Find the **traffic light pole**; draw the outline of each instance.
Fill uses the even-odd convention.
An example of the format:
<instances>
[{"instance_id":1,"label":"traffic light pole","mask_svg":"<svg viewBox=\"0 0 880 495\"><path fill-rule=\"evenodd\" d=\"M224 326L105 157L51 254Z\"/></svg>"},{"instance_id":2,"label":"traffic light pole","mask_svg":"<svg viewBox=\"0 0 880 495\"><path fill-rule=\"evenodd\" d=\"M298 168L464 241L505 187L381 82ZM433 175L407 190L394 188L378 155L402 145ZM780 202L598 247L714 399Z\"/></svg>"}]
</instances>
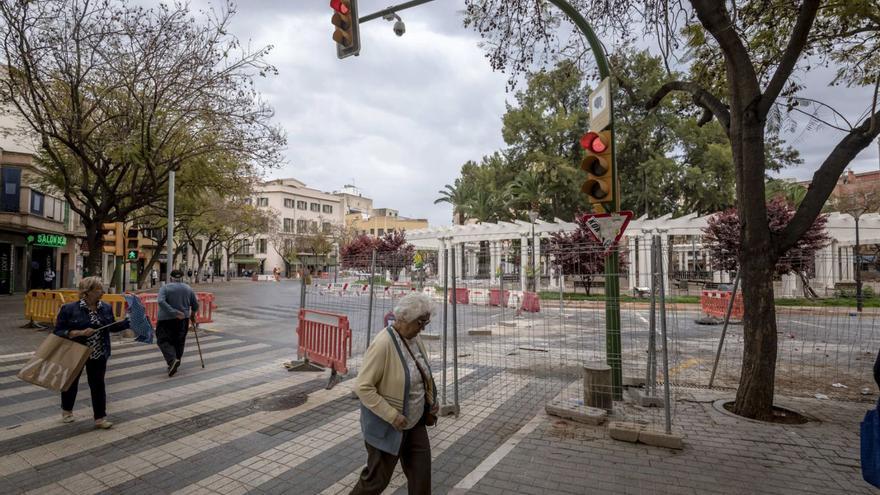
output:
<instances>
[{"instance_id":1,"label":"traffic light pole","mask_svg":"<svg viewBox=\"0 0 880 495\"><path fill-rule=\"evenodd\" d=\"M605 256L606 354L606 360L612 371L612 380L613 396L616 401L622 399L622 372L620 306L619 267L619 249L615 247ZM585 37L596 59L599 74L602 79L610 78L610 68L604 48L585 18L566 0L547 0L558 8L578 27ZM620 194L615 151L613 90L609 90L609 104L611 115L609 127L611 131L612 191L613 203L605 208L610 212L620 211Z\"/></svg>"},{"instance_id":2,"label":"traffic light pole","mask_svg":"<svg viewBox=\"0 0 880 495\"><path fill-rule=\"evenodd\" d=\"M614 400L622 399L622 372L620 322L619 255L617 249L613 249L605 258L606 310L606 341L607 363L612 369L612 381ZM599 74L602 79L611 77L608 60L601 42L585 18L567 0L547 0L552 4L559 8L584 35L595 57ZM362 23L432 1L433 0L414 0L393 6L359 18L357 22ZM620 210L620 194L617 167L613 165L612 189L614 202L606 206L607 212L616 212ZM616 158L615 150L613 90L609 90L609 104L611 117L608 129L612 131L611 148L611 160L614 165Z\"/></svg>"}]
</instances>

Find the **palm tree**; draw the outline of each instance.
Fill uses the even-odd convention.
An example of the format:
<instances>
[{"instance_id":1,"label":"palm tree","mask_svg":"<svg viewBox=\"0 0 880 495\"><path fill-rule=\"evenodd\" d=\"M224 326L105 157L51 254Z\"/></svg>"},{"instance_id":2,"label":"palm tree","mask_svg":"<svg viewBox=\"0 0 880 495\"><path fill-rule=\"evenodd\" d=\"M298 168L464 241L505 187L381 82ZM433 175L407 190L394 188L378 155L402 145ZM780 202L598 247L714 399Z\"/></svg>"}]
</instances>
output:
<instances>
[{"instance_id":1,"label":"palm tree","mask_svg":"<svg viewBox=\"0 0 880 495\"><path fill-rule=\"evenodd\" d=\"M508 186L507 191L514 206L521 206L525 205L529 211L539 211L542 204L546 201L545 187L541 175L532 169L521 171L516 177Z\"/></svg>"},{"instance_id":2,"label":"palm tree","mask_svg":"<svg viewBox=\"0 0 880 495\"><path fill-rule=\"evenodd\" d=\"M495 195L485 189L479 188L466 205L469 216L474 219L479 223L488 222L494 222L498 220L500 207L497 203Z\"/></svg>"},{"instance_id":3,"label":"palm tree","mask_svg":"<svg viewBox=\"0 0 880 495\"><path fill-rule=\"evenodd\" d=\"M453 206L453 214L458 225L463 225L467 218L468 208L468 204L472 197L473 193L472 189L464 184L458 177L452 185L446 184L442 190L438 191L440 197L435 200L433 204L448 203Z\"/></svg>"}]
</instances>

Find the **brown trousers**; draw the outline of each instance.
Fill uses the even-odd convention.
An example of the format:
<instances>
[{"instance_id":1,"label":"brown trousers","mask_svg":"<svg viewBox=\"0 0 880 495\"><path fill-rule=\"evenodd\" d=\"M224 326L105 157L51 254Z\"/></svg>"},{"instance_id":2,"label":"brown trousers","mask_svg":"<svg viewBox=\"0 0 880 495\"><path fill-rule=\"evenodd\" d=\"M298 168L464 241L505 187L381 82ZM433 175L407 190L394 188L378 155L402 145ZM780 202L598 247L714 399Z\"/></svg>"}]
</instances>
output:
<instances>
[{"instance_id":1,"label":"brown trousers","mask_svg":"<svg viewBox=\"0 0 880 495\"><path fill-rule=\"evenodd\" d=\"M365 442L368 458L366 467L362 470L359 481L350 494L355 495L364 495L381 494L389 483L399 459L407 481L409 495L429 495L431 491L431 458L430 443L423 417L412 429L403 431L403 438L398 456L379 450Z\"/></svg>"}]
</instances>

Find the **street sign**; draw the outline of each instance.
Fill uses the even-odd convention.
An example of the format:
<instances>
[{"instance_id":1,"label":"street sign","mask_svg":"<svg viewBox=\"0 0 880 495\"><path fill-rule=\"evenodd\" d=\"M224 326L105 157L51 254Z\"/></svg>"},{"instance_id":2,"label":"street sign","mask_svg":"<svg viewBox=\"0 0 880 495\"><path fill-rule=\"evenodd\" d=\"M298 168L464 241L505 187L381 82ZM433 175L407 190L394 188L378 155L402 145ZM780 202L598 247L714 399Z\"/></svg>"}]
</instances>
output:
<instances>
[{"instance_id":1,"label":"street sign","mask_svg":"<svg viewBox=\"0 0 880 495\"><path fill-rule=\"evenodd\" d=\"M586 216L586 223L588 230L593 236L603 247L605 253L609 252L613 246L617 245L620 238L625 230L633 215L633 211L622 211L618 213L590 214Z\"/></svg>"},{"instance_id":2,"label":"street sign","mask_svg":"<svg viewBox=\"0 0 880 495\"><path fill-rule=\"evenodd\" d=\"M611 111L610 78L606 77L590 95L589 99L590 109L590 130L598 132L603 130L609 126L611 122Z\"/></svg>"}]
</instances>

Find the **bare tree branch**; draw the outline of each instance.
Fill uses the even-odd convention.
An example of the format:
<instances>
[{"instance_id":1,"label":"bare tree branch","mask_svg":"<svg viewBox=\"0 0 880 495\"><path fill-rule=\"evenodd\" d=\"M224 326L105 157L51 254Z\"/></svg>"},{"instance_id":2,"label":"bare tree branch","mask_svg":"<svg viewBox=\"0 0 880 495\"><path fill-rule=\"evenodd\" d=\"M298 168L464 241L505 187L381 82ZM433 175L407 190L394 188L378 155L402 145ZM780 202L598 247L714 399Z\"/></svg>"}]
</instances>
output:
<instances>
[{"instance_id":1,"label":"bare tree branch","mask_svg":"<svg viewBox=\"0 0 880 495\"><path fill-rule=\"evenodd\" d=\"M686 81L673 81L665 83L645 105L646 109L650 110L654 108L672 91L683 91L691 94L695 104L702 108L718 119L724 129L729 133L730 121L730 114L728 108L716 97L695 83ZM709 121L703 122L705 115L699 120L705 124Z\"/></svg>"},{"instance_id":2,"label":"bare tree branch","mask_svg":"<svg viewBox=\"0 0 880 495\"><path fill-rule=\"evenodd\" d=\"M794 29L774 74L764 91L758 110L760 116L764 118L789 79L807 43L810 32L821 2L817 0L805 0L801 6Z\"/></svg>"}]
</instances>

